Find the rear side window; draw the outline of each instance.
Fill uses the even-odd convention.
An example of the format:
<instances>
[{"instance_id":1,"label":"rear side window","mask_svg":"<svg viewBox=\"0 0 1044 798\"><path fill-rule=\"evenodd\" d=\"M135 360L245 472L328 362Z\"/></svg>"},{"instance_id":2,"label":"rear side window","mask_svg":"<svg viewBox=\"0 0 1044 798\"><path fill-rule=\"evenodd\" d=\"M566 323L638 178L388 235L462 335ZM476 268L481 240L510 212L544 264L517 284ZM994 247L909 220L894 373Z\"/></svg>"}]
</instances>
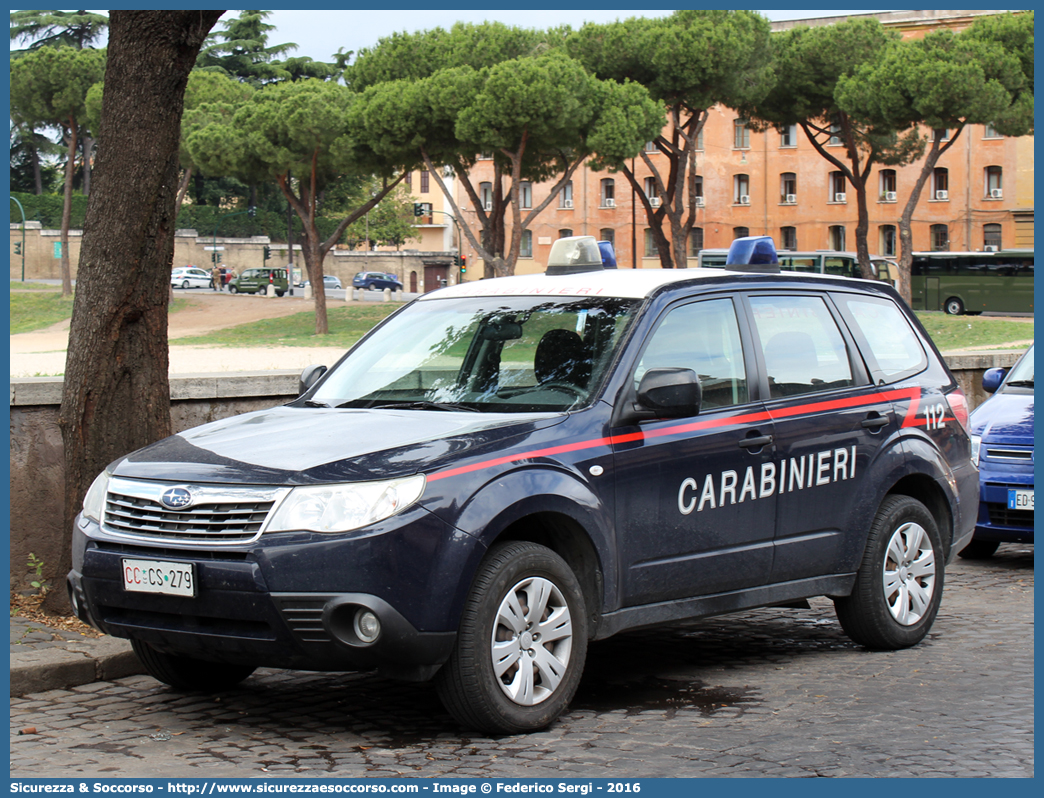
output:
<instances>
[{"instance_id":1,"label":"rear side window","mask_svg":"<svg viewBox=\"0 0 1044 798\"><path fill-rule=\"evenodd\" d=\"M771 398L777 398L836 389L853 385L853 377L846 344L824 300L815 296L754 296L750 301L765 362Z\"/></svg>"},{"instance_id":2,"label":"rear side window","mask_svg":"<svg viewBox=\"0 0 1044 798\"><path fill-rule=\"evenodd\" d=\"M927 364L926 355L906 315L890 300L873 297L842 296L837 298L842 306L847 307L851 318L864 340L865 344L876 363L880 381L888 382L922 370Z\"/></svg>"}]
</instances>

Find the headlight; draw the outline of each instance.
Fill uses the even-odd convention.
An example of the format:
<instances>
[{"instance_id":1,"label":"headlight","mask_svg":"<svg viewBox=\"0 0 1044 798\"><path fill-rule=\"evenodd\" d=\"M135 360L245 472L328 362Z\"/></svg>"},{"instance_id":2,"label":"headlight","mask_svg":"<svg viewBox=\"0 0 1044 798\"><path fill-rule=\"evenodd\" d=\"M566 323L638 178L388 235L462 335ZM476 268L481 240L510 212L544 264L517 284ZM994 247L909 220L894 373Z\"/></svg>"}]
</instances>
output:
<instances>
[{"instance_id":1,"label":"headlight","mask_svg":"<svg viewBox=\"0 0 1044 798\"><path fill-rule=\"evenodd\" d=\"M95 522L100 524L105 505L105 499L111 474L104 470L94 481L90 487L84 499L82 512L83 516Z\"/></svg>"},{"instance_id":2,"label":"headlight","mask_svg":"<svg viewBox=\"0 0 1044 798\"><path fill-rule=\"evenodd\" d=\"M416 502L423 493L427 478L422 474L398 480L296 487L286 497L265 529L266 532L305 530L319 532L344 532L360 528L392 516Z\"/></svg>"},{"instance_id":3,"label":"headlight","mask_svg":"<svg viewBox=\"0 0 1044 798\"><path fill-rule=\"evenodd\" d=\"M975 435L970 435L971 443L971 460L977 468L979 464L979 458L981 443L981 436Z\"/></svg>"}]
</instances>

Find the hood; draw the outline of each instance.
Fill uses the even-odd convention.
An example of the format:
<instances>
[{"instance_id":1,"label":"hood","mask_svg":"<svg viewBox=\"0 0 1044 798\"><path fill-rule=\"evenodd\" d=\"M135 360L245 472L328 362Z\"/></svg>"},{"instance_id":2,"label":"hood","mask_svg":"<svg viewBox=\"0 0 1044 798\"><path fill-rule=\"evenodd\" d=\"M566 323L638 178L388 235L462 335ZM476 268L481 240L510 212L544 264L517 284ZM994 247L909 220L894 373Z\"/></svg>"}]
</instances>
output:
<instances>
[{"instance_id":1,"label":"hood","mask_svg":"<svg viewBox=\"0 0 1044 798\"><path fill-rule=\"evenodd\" d=\"M1032 391L1018 392L1013 390L997 393L977 408L971 415L970 424L972 433L982 436L984 442L1033 446L1034 434L1034 399Z\"/></svg>"},{"instance_id":2,"label":"hood","mask_svg":"<svg viewBox=\"0 0 1044 798\"><path fill-rule=\"evenodd\" d=\"M514 440L564 421L565 414L513 414L509 416L464 412L280 407L232 417L185 431L130 454L115 465L113 474L131 478L248 484L305 484L382 479L433 472L456 460L511 445Z\"/></svg>"}]
</instances>

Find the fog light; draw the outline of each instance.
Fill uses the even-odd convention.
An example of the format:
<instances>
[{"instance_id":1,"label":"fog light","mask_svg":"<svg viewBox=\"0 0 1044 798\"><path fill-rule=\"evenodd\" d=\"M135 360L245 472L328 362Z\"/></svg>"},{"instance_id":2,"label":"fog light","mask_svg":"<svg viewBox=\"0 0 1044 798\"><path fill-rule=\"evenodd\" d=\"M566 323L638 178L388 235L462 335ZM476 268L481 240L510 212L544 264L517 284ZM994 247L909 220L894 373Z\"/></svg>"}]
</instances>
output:
<instances>
[{"instance_id":1,"label":"fog light","mask_svg":"<svg viewBox=\"0 0 1044 798\"><path fill-rule=\"evenodd\" d=\"M354 623L354 632L361 642L368 644L373 643L379 636L381 629L380 621L374 613L368 610L361 610L355 614Z\"/></svg>"}]
</instances>

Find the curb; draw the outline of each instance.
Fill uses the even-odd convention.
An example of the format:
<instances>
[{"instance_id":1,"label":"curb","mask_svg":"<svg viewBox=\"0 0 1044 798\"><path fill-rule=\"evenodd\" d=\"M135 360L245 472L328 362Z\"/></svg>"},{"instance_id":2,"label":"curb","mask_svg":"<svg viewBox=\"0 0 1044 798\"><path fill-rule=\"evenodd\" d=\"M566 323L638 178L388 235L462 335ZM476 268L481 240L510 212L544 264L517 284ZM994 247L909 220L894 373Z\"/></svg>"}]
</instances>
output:
<instances>
[{"instance_id":1,"label":"curb","mask_svg":"<svg viewBox=\"0 0 1044 798\"><path fill-rule=\"evenodd\" d=\"M104 638L94 640L68 641L61 647L38 649L12 653L10 668L10 697L58 689L65 689L98 681L109 680L144 673L144 669L127 641L114 638Z\"/></svg>"}]
</instances>

